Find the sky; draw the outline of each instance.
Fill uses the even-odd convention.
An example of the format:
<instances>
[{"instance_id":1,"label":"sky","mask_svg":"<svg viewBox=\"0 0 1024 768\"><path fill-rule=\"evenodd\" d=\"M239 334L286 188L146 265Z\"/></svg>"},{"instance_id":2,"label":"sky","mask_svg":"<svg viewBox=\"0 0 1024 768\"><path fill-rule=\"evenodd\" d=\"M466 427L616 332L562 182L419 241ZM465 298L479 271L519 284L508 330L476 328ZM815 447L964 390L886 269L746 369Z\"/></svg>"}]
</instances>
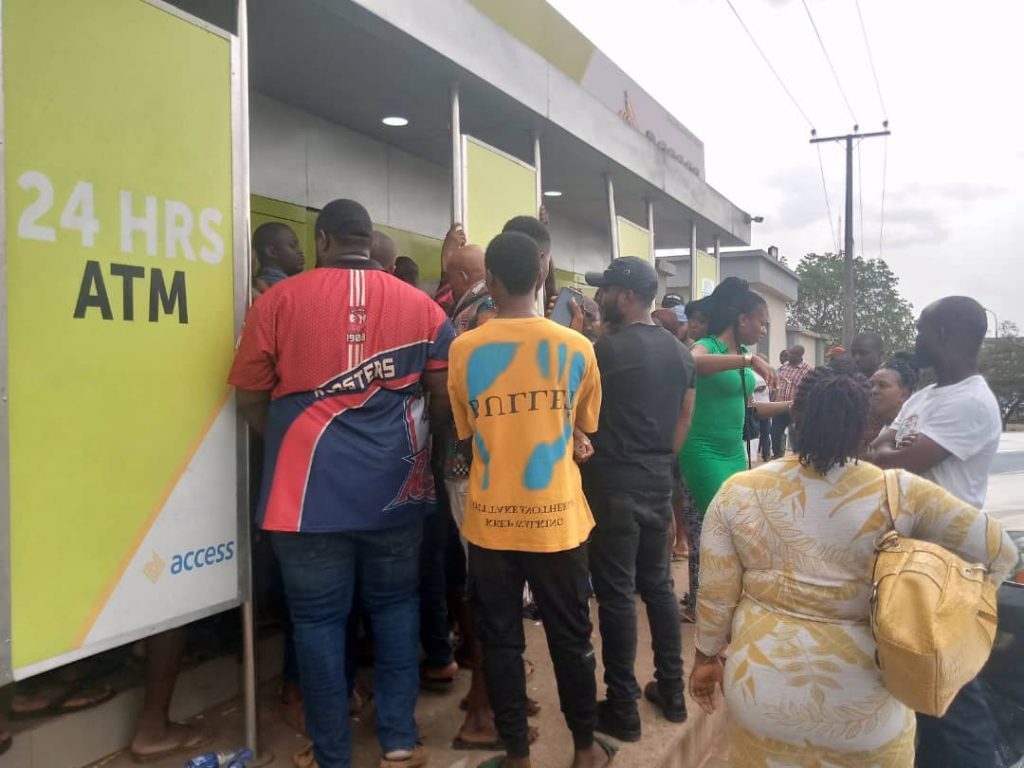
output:
<instances>
[{"instance_id":1,"label":"sky","mask_svg":"<svg viewBox=\"0 0 1024 768\"><path fill-rule=\"evenodd\" d=\"M854 0L805 0L838 75L837 87L802 0L732 0L733 5L809 119L810 125L789 99L725 0L548 0L558 10L705 143L706 180L740 208L766 220L752 226L752 246L776 245L792 267L808 252L835 252L844 242L838 219L844 211L845 149L835 142L813 146L808 143L812 123L820 137L848 133L856 120L861 132L880 130L887 117L892 137L862 140L854 155L854 252L869 258L883 257L898 277L900 292L919 310L935 299L952 294L973 295L1002 321L1013 320L1024 328L1024 264L1017 249L1024 244L1024 56L1019 34L1024 25L1024 4L1013 0L859 0L881 92L876 88Z\"/></svg>"}]
</instances>

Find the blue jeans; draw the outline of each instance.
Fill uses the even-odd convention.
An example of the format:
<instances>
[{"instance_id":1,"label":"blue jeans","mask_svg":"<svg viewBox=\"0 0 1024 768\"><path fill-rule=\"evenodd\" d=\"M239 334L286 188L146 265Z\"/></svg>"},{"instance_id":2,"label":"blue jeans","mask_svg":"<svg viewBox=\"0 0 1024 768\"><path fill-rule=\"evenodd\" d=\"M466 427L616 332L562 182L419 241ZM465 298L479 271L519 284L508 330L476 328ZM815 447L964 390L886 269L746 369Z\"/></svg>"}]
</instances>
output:
<instances>
[{"instance_id":1,"label":"blue jeans","mask_svg":"<svg viewBox=\"0 0 1024 768\"><path fill-rule=\"evenodd\" d=\"M392 529L335 533L272 533L272 540L281 568L290 611L304 702L307 731L315 744L315 756L320 768L348 768L351 757L351 735L348 720L348 696L350 685L346 673L346 630L356 589L372 624L375 644L374 688L378 736L383 752L414 748L419 738L414 713L419 687L419 614L418 581L422 521Z\"/></svg>"}]
</instances>

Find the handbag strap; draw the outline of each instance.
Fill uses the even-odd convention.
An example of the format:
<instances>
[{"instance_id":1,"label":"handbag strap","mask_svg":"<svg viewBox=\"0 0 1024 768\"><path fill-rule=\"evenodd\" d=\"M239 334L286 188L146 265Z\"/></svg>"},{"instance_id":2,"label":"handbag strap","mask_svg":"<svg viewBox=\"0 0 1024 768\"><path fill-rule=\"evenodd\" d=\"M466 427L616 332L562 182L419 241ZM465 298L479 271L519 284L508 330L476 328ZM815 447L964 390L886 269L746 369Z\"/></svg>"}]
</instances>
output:
<instances>
[{"instance_id":1,"label":"handbag strap","mask_svg":"<svg viewBox=\"0 0 1024 768\"><path fill-rule=\"evenodd\" d=\"M746 445L748 464L748 470L752 468L751 445L751 440L747 438L747 430L746 430L748 410L748 392L746 374L748 368L744 367L739 370L743 395L743 413L744 415L741 430L742 437ZM738 349L744 349L741 345Z\"/></svg>"},{"instance_id":2,"label":"handbag strap","mask_svg":"<svg viewBox=\"0 0 1024 768\"><path fill-rule=\"evenodd\" d=\"M895 520L899 513L900 497L899 479L895 470L883 470L885 489L886 502L885 507L894 531L896 528Z\"/></svg>"}]
</instances>

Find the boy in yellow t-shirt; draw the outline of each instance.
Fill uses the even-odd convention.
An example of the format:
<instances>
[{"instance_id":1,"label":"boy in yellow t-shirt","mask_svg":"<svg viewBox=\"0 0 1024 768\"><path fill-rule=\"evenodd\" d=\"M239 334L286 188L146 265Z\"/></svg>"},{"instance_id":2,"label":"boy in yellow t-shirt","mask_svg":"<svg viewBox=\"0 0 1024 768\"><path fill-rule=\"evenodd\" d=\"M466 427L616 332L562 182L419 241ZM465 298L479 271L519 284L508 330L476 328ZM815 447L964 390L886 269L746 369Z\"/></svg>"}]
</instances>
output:
<instances>
[{"instance_id":1,"label":"boy in yellow t-shirt","mask_svg":"<svg viewBox=\"0 0 1024 768\"><path fill-rule=\"evenodd\" d=\"M521 594L528 579L544 622L553 659L561 703L575 746L574 766L602 766L609 760L610 747L595 741L596 707L595 661L590 636L587 540L594 524L573 456L573 429L590 434L597 430L602 388L592 345L584 336L534 314L534 298L540 275L540 252L535 240L519 232L499 234L488 246L485 258L487 284L498 314L485 325L460 336L450 348L448 386L459 439L473 439L473 454L463 532L469 543L470 594L484 650L484 672L499 734L506 746L509 766L529 766L525 677L522 656L525 645L521 613Z\"/></svg>"}]
</instances>

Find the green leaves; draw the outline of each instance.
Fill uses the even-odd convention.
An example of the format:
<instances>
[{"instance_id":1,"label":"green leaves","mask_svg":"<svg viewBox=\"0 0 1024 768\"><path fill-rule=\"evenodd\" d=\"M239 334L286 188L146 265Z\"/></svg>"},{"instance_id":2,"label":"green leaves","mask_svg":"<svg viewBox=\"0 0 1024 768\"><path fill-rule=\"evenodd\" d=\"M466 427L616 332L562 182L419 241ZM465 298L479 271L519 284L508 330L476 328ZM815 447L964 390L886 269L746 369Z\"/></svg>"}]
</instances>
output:
<instances>
[{"instance_id":1,"label":"green leaves","mask_svg":"<svg viewBox=\"0 0 1024 768\"><path fill-rule=\"evenodd\" d=\"M855 290L854 302L856 331L875 331L883 337L885 354L912 349L915 334L913 307L898 291L899 280L884 261L879 259L867 260L857 256L854 260ZM797 267L796 272L800 280L797 301L790 306L790 321L826 336L827 346L839 344L842 338L842 300L843 256L835 254L811 254L805 256Z\"/></svg>"}]
</instances>

